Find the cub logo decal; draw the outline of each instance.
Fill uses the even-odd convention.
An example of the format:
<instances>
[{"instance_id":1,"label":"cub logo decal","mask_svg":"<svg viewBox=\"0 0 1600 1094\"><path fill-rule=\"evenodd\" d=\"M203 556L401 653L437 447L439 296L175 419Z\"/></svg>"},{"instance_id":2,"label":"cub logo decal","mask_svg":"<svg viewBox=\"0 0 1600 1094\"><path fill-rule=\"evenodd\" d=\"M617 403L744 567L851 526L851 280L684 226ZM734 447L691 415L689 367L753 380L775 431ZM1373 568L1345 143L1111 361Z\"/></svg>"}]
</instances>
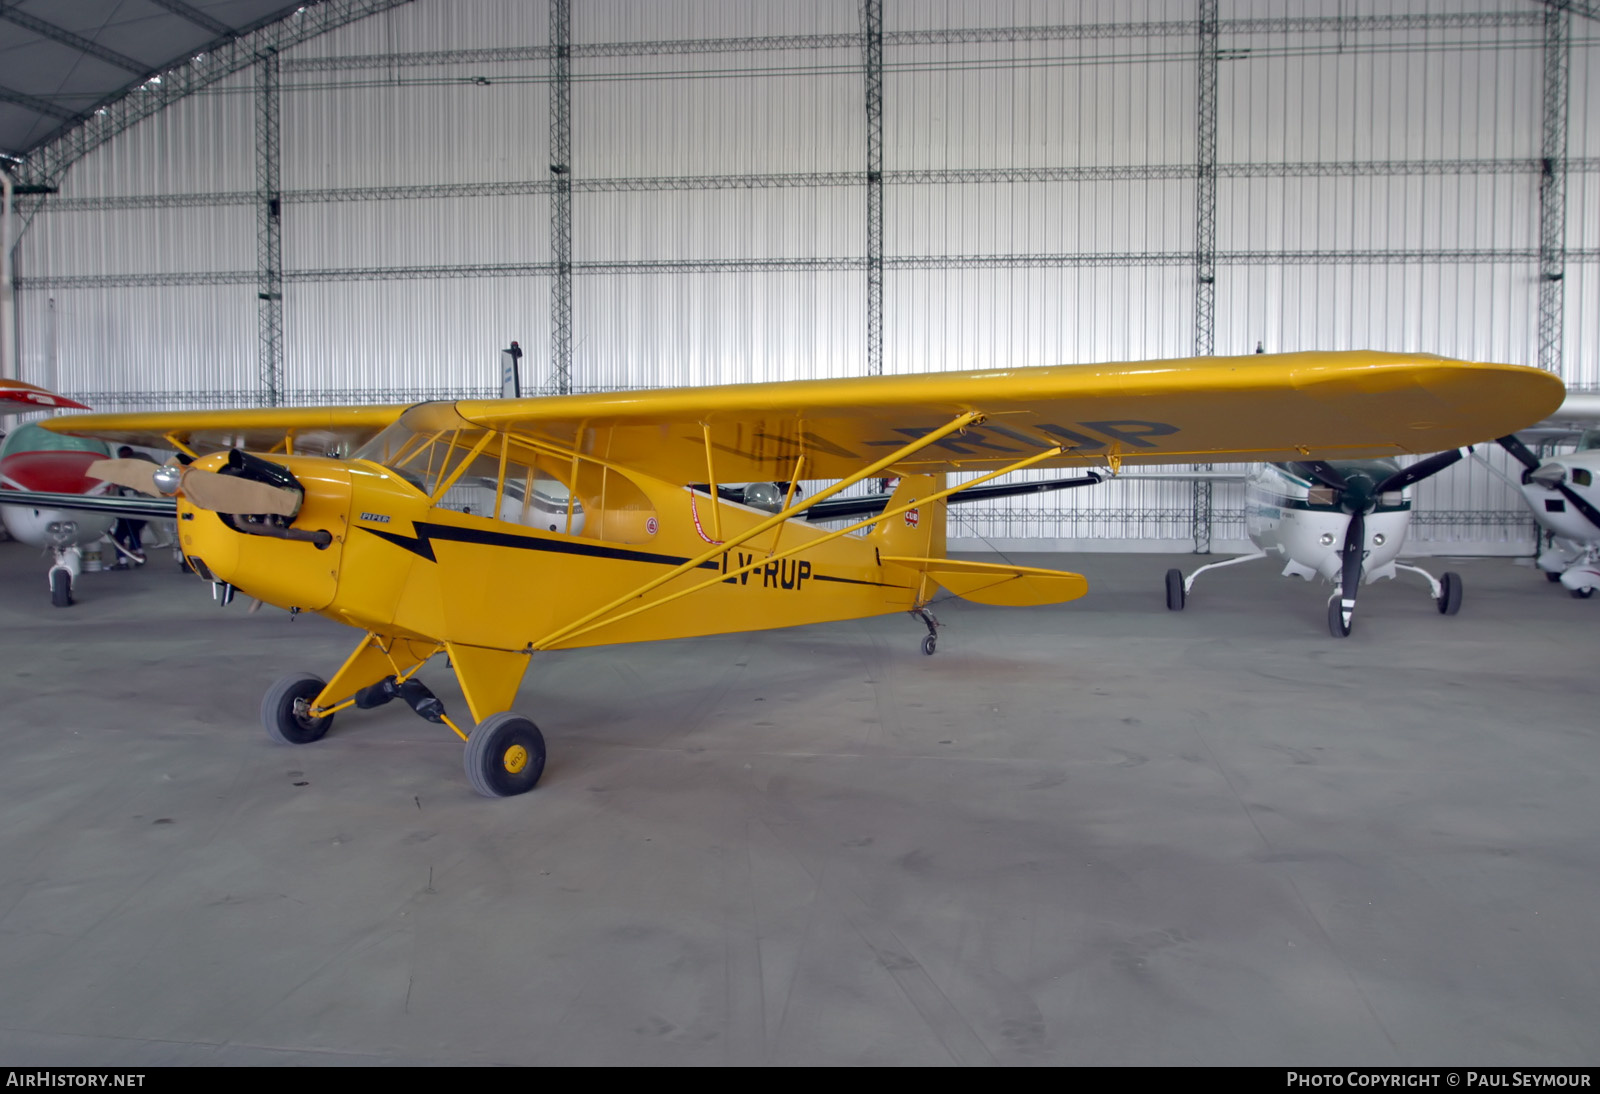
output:
<instances>
[{"instance_id":1,"label":"cub logo decal","mask_svg":"<svg viewBox=\"0 0 1600 1094\"><path fill-rule=\"evenodd\" d=\"M916 528L919 523L919 511L916 507L906 511L904 515L904 522L907 527Z\"/></svg>"}]
</instances>

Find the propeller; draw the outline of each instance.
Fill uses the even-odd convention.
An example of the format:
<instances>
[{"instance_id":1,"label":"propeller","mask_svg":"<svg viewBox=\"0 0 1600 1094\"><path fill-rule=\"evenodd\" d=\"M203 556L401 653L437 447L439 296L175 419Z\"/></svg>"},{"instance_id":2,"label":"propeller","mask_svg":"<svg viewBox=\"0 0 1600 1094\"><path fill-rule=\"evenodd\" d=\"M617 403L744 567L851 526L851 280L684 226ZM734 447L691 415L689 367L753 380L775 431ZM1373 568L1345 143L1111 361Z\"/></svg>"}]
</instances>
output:
<instances>
[{"instance_id":1,"label":"propeller","mask_svg":"<svg viewBox=\"0 0 1600 1094\"><path fill-rule=\"evenodd\" d=\"M1321 484L1339 492L1339 504L1350 516L1341 553L1340 581L1337 606L1330 602L1329 619L1330 631L1340 638L1349 634L1365 556L1365 515L1374 509L1384 494L1401 491L1451 466L1463 458L1466 450L1456 449L1430 456L1375 482L1366 470L1358 466L1345 470L1325 461L1304 461L1294 464L1295 468Z\"/></svg>"},{"instance_id":2,"label":"propeller","mask_svg":"<svg viewBox=\"0 0 1600 1094\"><path fill-rule=\"evenodd\" d=\"M1543 464L1515 434L1496 439L1498 443L1526 468L1523 478L1524 483L1535 481L1562 494L1572 506L1596 527L1600 527L1600 510L1563 482L1565 475L1563 471L1560 479L1541 478L1539 474Z\"/></svg>"},{"instance_id":3,"label":"propeller","mask_svg":"<svg viewBox=\"0 0 1600 1094\"><path fill-rule=\"evenodd\" d=\"M88 475L154 496L169 496L181 492L194 506L219 513L282 516L291 518L298 513L304 493L293 485L293 476L277 465L233 449L225 470L218 472L156 464L140 459L109 459L93 462L86 471ZM266 476L275 481L262 481Z\"/></svg>"}]
</instances>

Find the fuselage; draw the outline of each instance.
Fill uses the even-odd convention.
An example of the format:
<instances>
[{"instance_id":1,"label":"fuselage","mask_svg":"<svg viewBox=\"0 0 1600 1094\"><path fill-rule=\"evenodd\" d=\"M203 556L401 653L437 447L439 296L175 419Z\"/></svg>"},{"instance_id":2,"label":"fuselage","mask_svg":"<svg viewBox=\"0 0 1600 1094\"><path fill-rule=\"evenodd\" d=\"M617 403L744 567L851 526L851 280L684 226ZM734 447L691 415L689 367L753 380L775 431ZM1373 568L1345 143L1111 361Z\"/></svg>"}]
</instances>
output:
<instances>
[{"instance_id":1,"label":"fuselage","mask_svg":"<svg viewBox=\"0 0 1600 1094\"><path fill-rule=\"evenodd\" d=\"M425 459L388 466L364 459L276 456L266 457L293 473L306 495L292 528L332 534L328 547L241 531L228 518L179 499L179 534L183 551L201 571L269 604L312 611L364 630L400 638L450 641L483 648L520 651L717 546L712 523L724 541L768 518L770 514L612 467L577 485L584 520L567 533L564 513L539 500L525 511L501 492L497 520L494 478L479 478L479 497L465 501L472 476L463 476L435 502L426 491L439 489ZM637 598L642 605L706 581L704 590L561 642L559 646L583 646L758 629L869 616L910 609L919 594L920 574L878 561L878 544L869 537L833 538L795 558L761 562L767 554L821 538L825 530L791 520L732 550L717 552L670 583ZM219 454L196 461L195 468L214 471L225 459ZM515 488L520 473L507 469L504 484Z\"/></svg>"},{"instance_id":2,"label":"fuselage","mask_svg":"<svg viewBox=\"0 0 1600 1094\"><path fill-rule=\"evenodd\" d=\"M18 490L36 492L104 495L112 489L109 483L86 476L89 465L110 455L107 446L101 442L53 433L29 422L14 429L0 446L0 518L13 538L35 547L68 547L95 542L105 536L115 523L115 517L92 513L4 504L4 492Z\"/></svg>"},{"instance_id":3,"label":"fuselage","mask_svg":"<svg viewBox=\"0 0 1600 1094\"><path fill-rule=\"evenodd\" d=\"M1336 493L1287 464L1259 464L1246 481L1245 517L1247 534L1258 549L1305 566L1331 581L1338 578L1350 515L1338 502ZM1365 515L1363 571L1370 577L1394 561L1404 543L1409 523L1411 504L1408 490L1378 496L1376 507ZM1376 483L1400 470L1393 460L1335 461L1335 465L1347 478L1363 474Z\"/></svg>"}]
</instances>

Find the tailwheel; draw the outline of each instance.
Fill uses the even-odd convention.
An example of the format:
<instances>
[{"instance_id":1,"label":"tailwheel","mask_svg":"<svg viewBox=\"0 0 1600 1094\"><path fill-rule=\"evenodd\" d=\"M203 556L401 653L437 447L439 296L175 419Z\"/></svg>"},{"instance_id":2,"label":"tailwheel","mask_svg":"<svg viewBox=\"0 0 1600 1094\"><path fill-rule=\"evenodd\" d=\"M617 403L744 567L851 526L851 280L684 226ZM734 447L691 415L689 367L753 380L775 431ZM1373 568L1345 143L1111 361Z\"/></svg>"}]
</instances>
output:
<instances>
[{"instance_id":1,"label":"tailwheel","mask_svg":"<svg viewBox=\"0 0 1600 1094\"><path fill-rule=\"evenodd\" d=\"M1351 632L1350 624L1345 620L1340 596L1336 595L1328 600L1328 623L1330 634L1334 637L1348 637Z\"/></svg>"},{"instance_id":2,"label":"tailwheel","mask_svg":"<svg viewBox=\"0 0 1600 1094\"><path fill-rule=\"evenodd\" d=\"M324 690L325 682L315 675L295 674L280 679L268 689L263 699L261 713L263 725L271 739L284 744L304 744L314 742L325 735L333 719L332 715L314 718L309 715L310 703Z\"/></svg>"},{"instance_id":3,"label":"tailwheel","mask_svg":"<svg viewBox=\"0 0 1600 1094\"><path fill-rule=\"evenodd\" d=\"M1459 612L1463 594L1463 583L1460 575L1454 572L1445 572L1441 578L1441 594L1436 602L1440 614L1454 615Z\"/></svg>"},{"instance_id":4,"label":"tailwheel","mask_svg":"<svg viewBox=\"0 0 1600 1094\"><path fill-rule=\"evenodd\" d=\"M464 765L467 776L475 791L486 797L506 797L526 793L538 783L547 758L544 740L536 724L512 712L503 712L488 717L472 731L465 748Z\"/></svg>"},{"instance_id":5,"label":"tailwheel","mask_svg":"<svg viewBox=\"0 0 1600 1094\"><path fill-rule=\"evenodd\" d=\"M910 614L922 621L926 627L928 632L921 644L921 649L924 654L930 656L935 653L937 644L937 628L941 625L931 611L920 607L911 609Z\"/></svg>"},{"instance_id":6,"label":"tailwheel","mask_svg":"<svg viewBox=\"0 0 1600 1094\"><path fill-rule=\"evenodd\" d=\"M1184 609L1186 601L1186 592L1184 578L1181 570L1173 568L1166 571L1166 586L1167 606L1169 610L1180 611Z\"/></svg>"}]
</instances>

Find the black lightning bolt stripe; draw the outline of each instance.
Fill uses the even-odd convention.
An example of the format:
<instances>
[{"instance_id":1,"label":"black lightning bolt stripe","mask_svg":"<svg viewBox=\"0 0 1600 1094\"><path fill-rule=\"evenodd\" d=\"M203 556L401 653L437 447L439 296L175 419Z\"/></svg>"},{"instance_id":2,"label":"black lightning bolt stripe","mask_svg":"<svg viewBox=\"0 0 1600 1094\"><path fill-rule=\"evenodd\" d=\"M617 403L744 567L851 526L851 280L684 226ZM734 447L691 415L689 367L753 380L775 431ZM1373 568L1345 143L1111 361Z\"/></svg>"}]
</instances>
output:
<instances>
[{"instance_id":1,"label":"black lightning bolt stripe","mask_svg":"<svg viewBox=\"0 0 1600 1094\"><path fill-rule=\"evenodd\" d=\"M531 536L424 522L414 522L415 537L359 525L360 529L432 562L437 562L432 541L450 541L636 562L665 565L681 565L689 561L687 557L630 550L564 540L550 540ZM812 573L810 580L899 588L903 586ZM720 568L717 562L707 560L696 568L716 570Z\"/></svg>"},{"instance_id":2,"label":"black lightning bolt stripe","mask_svg":"<svg viewBox=\"0 0 1600 1094\"><path fill-rule=\"evenodd\" d=\"M844 583L875 586L880 587L906 589L911 587L894 584L831 576L813 573L807 579L827 582Z\"/></svg>"},{"instance_id":3,"label":"black lightning bolt stripe","mask_svg":"<svg viewBox=\"0 0 1600 1094\"><path fill-rule=\"evenodd\" d=\"M680 565L690 560L686 557L614 548L564 540L550 540L523 535L424 522L414 522L416 536L412 537L358 525L364 531L392 543L429 561L437 561L433 548L433 540L448 541L665 565ZM713 561L705 561L697 568L718 569L718 564Z\"/></svg>"}]
</instances>

